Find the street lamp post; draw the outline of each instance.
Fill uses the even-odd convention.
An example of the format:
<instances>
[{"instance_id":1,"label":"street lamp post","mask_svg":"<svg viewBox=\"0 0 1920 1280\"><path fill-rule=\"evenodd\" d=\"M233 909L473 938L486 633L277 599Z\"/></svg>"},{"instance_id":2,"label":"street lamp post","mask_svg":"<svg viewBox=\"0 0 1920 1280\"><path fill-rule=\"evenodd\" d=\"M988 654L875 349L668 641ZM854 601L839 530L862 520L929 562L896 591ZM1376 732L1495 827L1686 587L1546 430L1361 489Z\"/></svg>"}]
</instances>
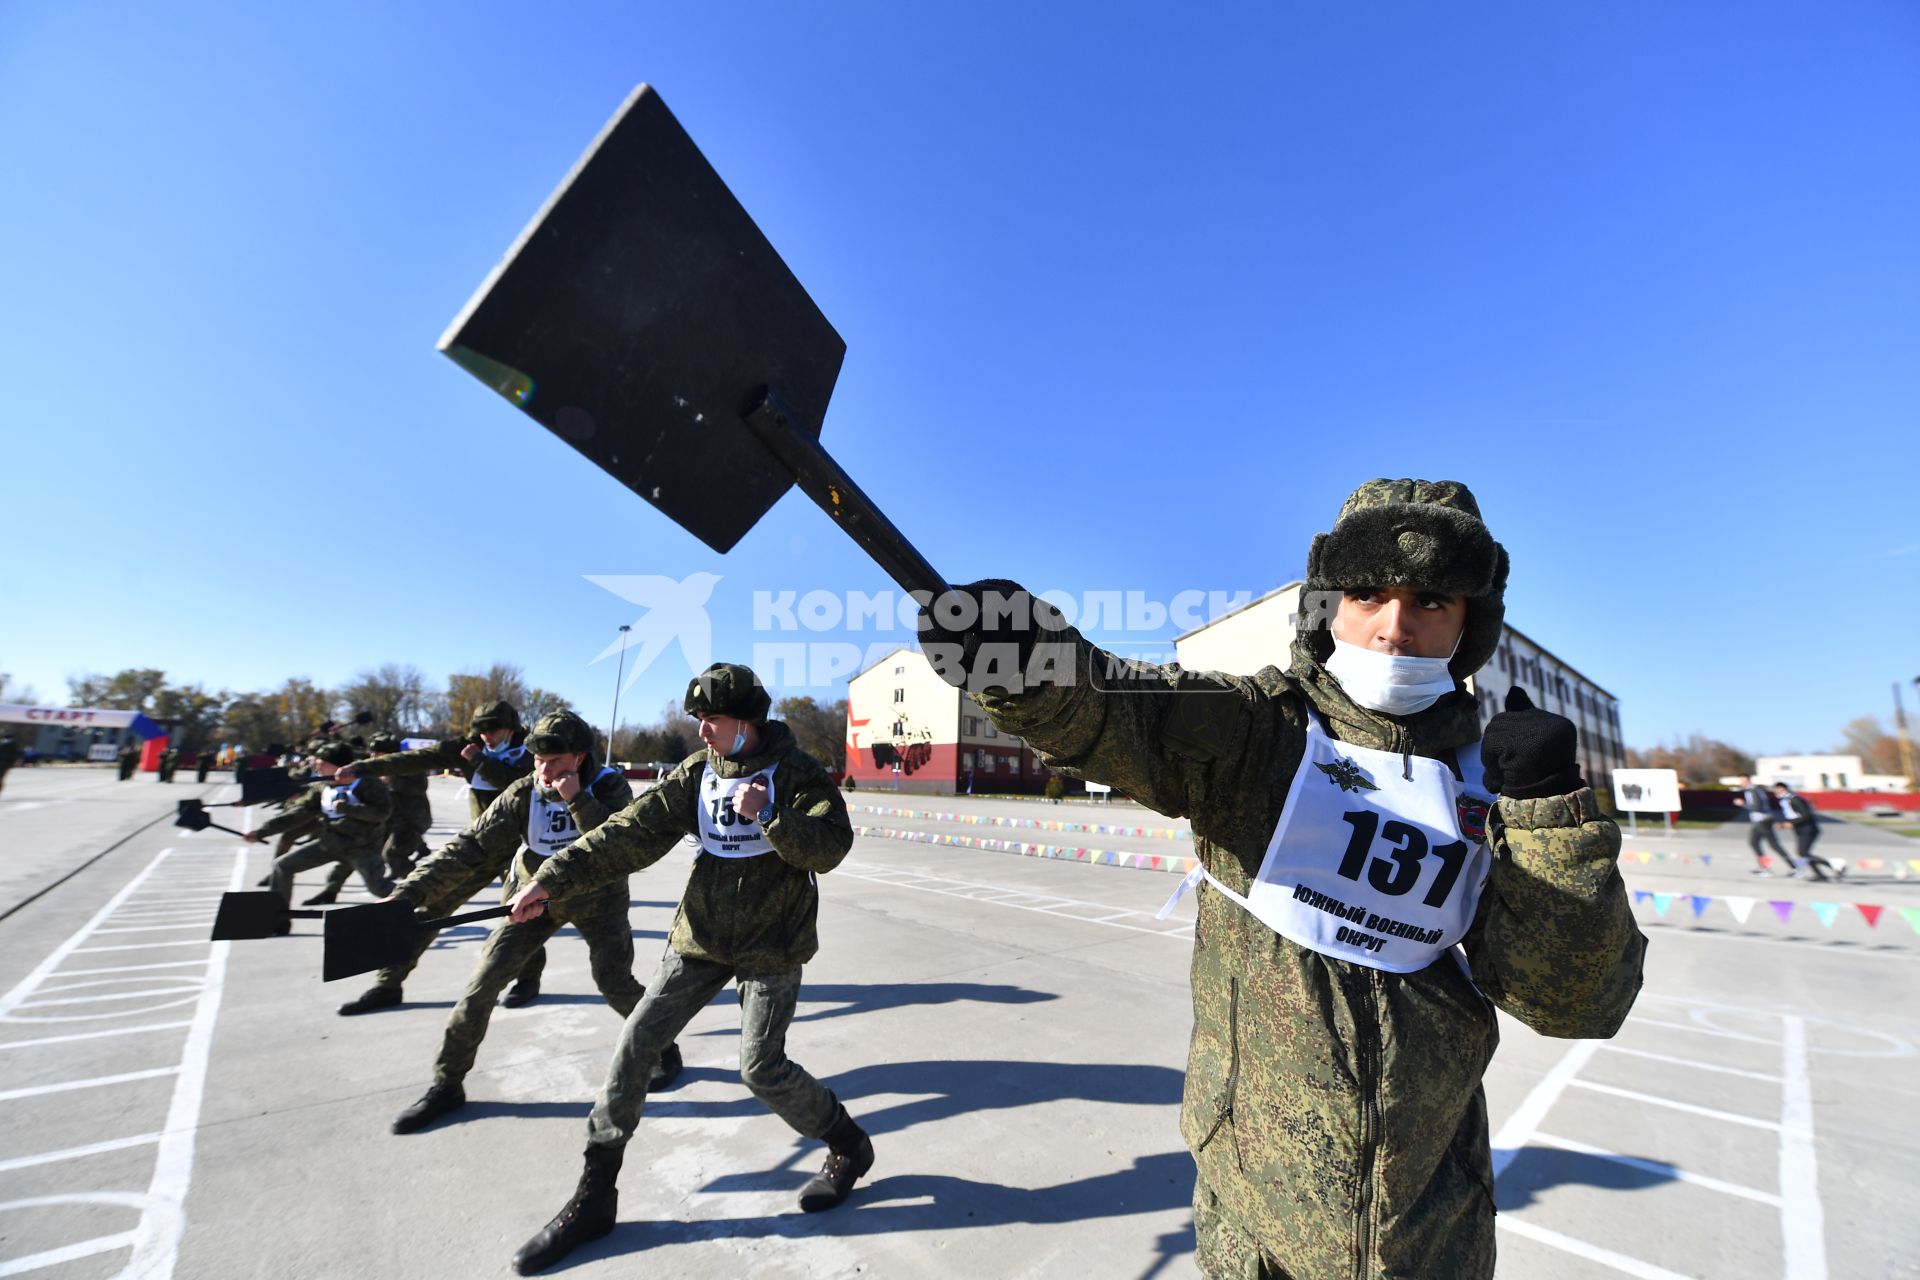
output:
<instances>
[{"instance_id":1,"label":"street lamp post","mask_svg":"<svg viewBox=\"0 0 1920 1280\"><path fill-rule=\"evenodd\" d=\"M610 721L608 748L608 762L613 764L615 735L617 731L617 723L618 705L624 668L625 641L631 625L621 625L618 629L620 636L620 648L618 652L615 689L612 715Z\"/></svg>"}]
</instances>

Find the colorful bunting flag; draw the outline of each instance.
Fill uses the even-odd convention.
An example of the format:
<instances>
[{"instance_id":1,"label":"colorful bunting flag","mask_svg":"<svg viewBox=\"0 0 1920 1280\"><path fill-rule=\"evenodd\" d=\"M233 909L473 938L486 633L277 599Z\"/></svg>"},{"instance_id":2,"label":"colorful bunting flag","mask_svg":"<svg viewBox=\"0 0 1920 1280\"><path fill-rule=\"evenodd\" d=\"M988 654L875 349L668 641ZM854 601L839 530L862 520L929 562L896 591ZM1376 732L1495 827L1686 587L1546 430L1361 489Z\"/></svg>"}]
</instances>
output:
<instances>
[{"instance_id":1,"label":"colorful bunting flag","mask_svg":"<svg viewBox=\"0 0 1920 1280\"><path fill-rule=\"evenodd\" d=\"M1920 933L1920 908L1910 907L1899 907L1899 911L1916 933Z\"/></svg>"},{"instance_id":2,"label":"colorful bunting flag","mask_svg":"<svg viewBox=\"0 0 1920 1280\"><path fill-rule=\"evenodd\" d=\"M1808 904L1811 909L1824 927L1831 928L1833 922L1839 911L1839 903L1815 901Z\"/></svg>"},{"instance_id":3,"label":"colorful bunting flag","mask_svg":"<svg viewBox=\"0 0 1920 1280\"><path fill-rule=\"evenodd\" d=\"M1660 916L1665 917L1673 899L1674 895L1666 892L1656 892L1652 895L1656 913Z\"/></svg>"},{"instance_id":4,"label":"colorful bunting flag","mask_svg":"<svg viewBox=\"0 0 1920 1280\"><path fill-rule=\"evenodd\" d=\"M1724 900L1729 910L1740 924L1744 925L1747 921L1755 903L1755 899L1741 896L1727 896Z\"/></svg>"},{"instance_id":5,"label":"colorful bunting flag","mask_svg":"<svg viewBox=\"0 0 1920 1280\"><path fill-rule=\"evenodd\" d=\"M1698 919L1712 900L1710 896L1698 895L1689 895L1688 900L1692 910L1693 918Z\"/></svg>"},{"instance_id":6,"label":"colorful bunting flag","mask_svg":"<svg viewBox=\"0 0 1920 1280\"><path fill-rule=\"evenodd\" d=\"M1882 906L1877 904L1855 903L1856 907L1865 919L1869 927L1876 927L1879 918L1883 910Z\"/></svg>"},{"instance_id":7,"label":"colorful bunting flag","mask_svg":"<svg viewBox=\"0 0 1920 1280\"><path fill-rule=\"evenodd\" d=\"M1789 900L1769 900L1769 904L1776 914L1780 922L1784 924L1788 922L1795 904Z\"/></svg>"}]
</instances>

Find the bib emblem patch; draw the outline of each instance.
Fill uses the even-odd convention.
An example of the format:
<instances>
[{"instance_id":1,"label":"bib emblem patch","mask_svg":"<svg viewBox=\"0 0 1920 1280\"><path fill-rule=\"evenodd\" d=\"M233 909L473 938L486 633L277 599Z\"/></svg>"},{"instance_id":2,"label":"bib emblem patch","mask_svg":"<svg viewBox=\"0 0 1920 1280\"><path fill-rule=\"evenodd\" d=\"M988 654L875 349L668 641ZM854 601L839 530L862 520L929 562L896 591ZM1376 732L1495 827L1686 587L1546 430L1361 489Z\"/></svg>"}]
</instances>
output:
<instances>
[{"instance_id":1,"label":"bib emblem patch","mask_svg":"<svg viewBox=\"0 0 1920 1280\"><path fill-rule=\"evenodd\" d=\"M1315 763L1315 767L1320 770L1343 791L1361 791L1378 790L1377 786L1370 781L1356 763L1343 756L1331 764Z\"/></svg>"}]
</instances>

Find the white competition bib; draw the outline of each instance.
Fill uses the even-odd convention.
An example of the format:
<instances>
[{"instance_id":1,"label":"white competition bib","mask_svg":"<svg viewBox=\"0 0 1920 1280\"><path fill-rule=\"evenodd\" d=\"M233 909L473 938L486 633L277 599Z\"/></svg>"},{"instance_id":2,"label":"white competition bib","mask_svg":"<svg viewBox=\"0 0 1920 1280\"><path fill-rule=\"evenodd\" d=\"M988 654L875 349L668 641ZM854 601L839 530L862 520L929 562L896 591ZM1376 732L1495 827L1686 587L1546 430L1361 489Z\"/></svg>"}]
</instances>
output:
<instances>
[{"instance_id":1,"label":"white competition bib","mask_svg":"<svg viewBox=\"0 0 1920 1280\"><path fill-rule=\"evenodd\" d=\"M759 823L742 817L735 811L732 802L734 795L755 781L762 781L768 789L768 804L774 803L772 769L735 779L720 778L708 765L704 768L699 795L699 845L703 853L725 858L751 858L770 852L771 848Z\"/></svg>"},{"instance_id":2,"label":"white competition bib","mask_svg":"<svg viewBox=\"0 0 1920 1280\"><path fill-rule=\"evenodd\" d=\"M320 808L328 821L337 821L346 809L359 803L353 795L361 780L357 778L352 784L345 786L328 786L323 789Z\"/></svg>"},{"instance_id":3,"label":"white competition bib","mask_svg":"<svg viewBox=\"0 0 1920 1280\"><path fill-rule=\"evenodd\" d=\"M545 797L536 782L531 789L526 845L539 859L550 857L577 840L581 834L571 815L567 802L556 797L550 800ZM583 790L589 790L608 775L616 771L610 765L600 769L590 783L583 784Z\"/></svg>"},{"instance_id":4,"label":"white competition bib","mask_svg":"<svg viewBox=\"0 0 1920 1280\"><path fill-rule=\"evenodd\" d=\"M1325 732L1320 716L1309 707L1306 748L1258 874L1246 897L1235 893L1199 867L1184 880L1161 913L1167 913L1186 889L1203 877L1281 935L1321 954L1391 972L1420 971L1464 937L1473 919L1491 867L1485 832L1491 799L1486 797L1478 742L1457 751L1461 780L1440 760L1410 756L1412 779L1403 776L1409 757L1337 741Z\"/></svg>"},{"instance_id":5,"label":"white competition bib","mask_svg":"<svg viewBox=\"0 0 1920 1280\"><path fill-rule=\"evenodd\" d=\"M524 744L497 751L483 748L482 758L491 759L504 764L516 764L524 758L528 750ZM499 789L495 785L482 777L477 767L478 761L476 761L476 769L468 781L469 789L494 791Z\"/></svg>"}]
</instances>

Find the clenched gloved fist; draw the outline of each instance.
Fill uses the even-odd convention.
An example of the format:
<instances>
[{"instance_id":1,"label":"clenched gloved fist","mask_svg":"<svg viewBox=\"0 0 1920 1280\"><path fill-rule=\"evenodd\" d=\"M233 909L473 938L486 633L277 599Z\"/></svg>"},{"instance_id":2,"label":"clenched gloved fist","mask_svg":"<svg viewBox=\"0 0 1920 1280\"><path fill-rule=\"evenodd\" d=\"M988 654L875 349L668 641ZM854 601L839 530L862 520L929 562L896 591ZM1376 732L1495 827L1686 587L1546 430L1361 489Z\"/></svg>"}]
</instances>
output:
<instances>
[{"instance_id":1,"label":"clenched gloved fist","mask_svg":"<svg viewBox=\"0 0 1920 1280\"><path fill-rule=\"evenodd\" d=\"M953 588L922 607L919 620L922 648L938 674L949 683L974 692L999 688L1017 694L1023 687L1022 677L1037 642L1048 633L1062 630L1068 625L1058 610L1010 580L989 579Z\"/></svg>"},{"instance_id":2,"label":"clenched gloved fist","mask_svg":"<svg viewBox=\"0 0 1920 1280\"><path fill-rule=\"evenodd\" d=\"M1515 799L1530 799L1569 794L1584 786L1577 763L1577 732L1573 723L1565 717L1536 708L1523 688L1514 685L1507 696L1504 709L1487 724L1481 743L1484 783L1499 795Z\"/></svg>"}]
</instances>

